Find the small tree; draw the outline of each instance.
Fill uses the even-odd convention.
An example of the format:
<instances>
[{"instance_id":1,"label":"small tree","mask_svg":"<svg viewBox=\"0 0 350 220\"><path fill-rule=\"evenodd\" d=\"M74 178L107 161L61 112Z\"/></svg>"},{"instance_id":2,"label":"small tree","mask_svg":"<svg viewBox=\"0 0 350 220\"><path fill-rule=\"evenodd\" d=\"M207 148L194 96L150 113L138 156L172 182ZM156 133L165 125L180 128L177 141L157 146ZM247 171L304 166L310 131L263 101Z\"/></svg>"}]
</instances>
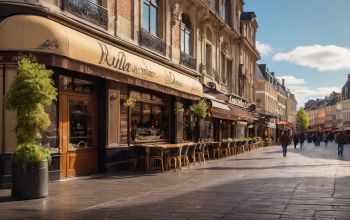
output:
<instances>
[{"instance_id":1,"label":"small tree","mask_svg":"<svg viewBox=\"0 0 350 220\"><path fill-rule=\"evenodd\" d=\"M198 102L191 105L190 108L193 115L199 118L205 118L208 113L208 111L209 107L204 99L203 99L199 101Z\"/></svg>"},{"instance_id":2,"label":"small tree","mask_svg":"<svg viewBox=\"0 0 350 220\"><path fill-rule=\"evenodd\" d=\"M309 126L309 119L308 114L304 109L302 106L297 113L297 124L300 126L301 130L307 130Z\"/></svg>"},{"instance_id":3,"label":"small tree","mask_svg":"<svg viewBox=\"0 0 350 220\"><path fill-rule=\"evenodd\" d=\"M13 83L5 97L5 105L8 110L17 110L17 116L16 127L15 129L17 141L19 145L16 150L14 157L14 161L31 162L39 162L46 159L50 160L50 153L47 149L43 149L36 144L36 139L39 134L47 129L50 124L50 120L49 115L45 112L45 107L49 105L56 99L57 91L51 78L53 71L46 69L45 65L39 64L34 60L24 57L18 62L18 75Z\"/></svg>"}]
</instances>

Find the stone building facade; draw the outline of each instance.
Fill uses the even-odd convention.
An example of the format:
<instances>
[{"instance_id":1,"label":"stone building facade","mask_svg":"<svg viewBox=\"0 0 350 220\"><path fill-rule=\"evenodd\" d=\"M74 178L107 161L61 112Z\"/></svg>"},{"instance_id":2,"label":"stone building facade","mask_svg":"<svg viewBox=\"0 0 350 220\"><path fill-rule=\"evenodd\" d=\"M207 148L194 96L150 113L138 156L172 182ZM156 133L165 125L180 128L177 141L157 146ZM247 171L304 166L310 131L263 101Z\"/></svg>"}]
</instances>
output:
<instances>
[{"instance_id":1,"label":"stone building facade","mask_svg":"<svg viewBox=\"0 0 350 220\"><path fill-rule=\"evenodd\" d=\"M22 56L34 57L56 73L53 77L59 94L58 101L48 108L52 123L42 143L52 149L54 159L51 167L50 178L55 179L113 170L123 168L135 144L150 142L165 142L172 143L209 138L219 140L230 137L253 136L255 101L255 63L260 58L254 42L258 26L254 12L243 12L243 0L222 0L218 1L196 0L90 0L83 1L71 0L39 0L25 1L0 1L0 90L6 92L17 73L17 61ZM0 123L1 175L2 181L9 176L9 159L16 146L16 142L13 131L16 114L0 108ZM197 101L204 98L211 106L210 116L199 122L190 113L190 106ZM137 101L135 109L128 108L123 104L130 98ZM183 106L184 111L175 111L176 106ZM0 93L0 105L5 94Z\"/></svg>"}]
</instances>

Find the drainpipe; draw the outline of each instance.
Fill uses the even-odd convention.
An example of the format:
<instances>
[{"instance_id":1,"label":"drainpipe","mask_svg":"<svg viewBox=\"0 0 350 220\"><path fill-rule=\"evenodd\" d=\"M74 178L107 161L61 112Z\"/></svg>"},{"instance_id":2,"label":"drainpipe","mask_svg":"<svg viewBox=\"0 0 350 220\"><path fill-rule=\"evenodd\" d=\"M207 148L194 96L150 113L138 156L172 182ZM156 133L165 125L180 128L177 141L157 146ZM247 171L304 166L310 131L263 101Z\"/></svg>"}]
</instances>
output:
<instances>
[{"instance_id":1,"label":"drainpipe","mask_svg":"<svg viewBox=\"0 0 350 220\"><path fill-rule=\"evenodd\" d=\"M118 5L118 1L115 1L114 12L114 37L118 36L117 35L117 23L118 11L117 9Z\"/></svg>"},{"instance_id":2,"label":"drainpipe","mask_svg":"<svg viewBox=\"0 0 350 220\"><path fill-rule=\"evenodd\" d=\"M0 107L3 108L2 117L3 121L2 119L2 124L0 125L2 128L2 136L4 133L5 125L4 121L5 115L5 108L4 99L3 101L3 105ZM4 96L5 94L5 64L2 65L3 74L2 79L3 77L3 90L1 91ZM1 141L2 143L2 154L6 153L5 152L5 143L4 138L5 140L4 136Z\"/></svg>"}]
</instances>

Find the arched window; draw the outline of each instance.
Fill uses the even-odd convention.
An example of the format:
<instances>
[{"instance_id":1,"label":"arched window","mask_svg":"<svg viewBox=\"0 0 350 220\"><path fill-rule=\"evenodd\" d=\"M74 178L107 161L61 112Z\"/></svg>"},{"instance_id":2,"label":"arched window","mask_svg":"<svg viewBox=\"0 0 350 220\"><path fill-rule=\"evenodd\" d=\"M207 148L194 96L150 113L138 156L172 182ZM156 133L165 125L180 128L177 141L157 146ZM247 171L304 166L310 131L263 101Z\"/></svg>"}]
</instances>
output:
<instances>
[{"instance_id":1,"label":"arched window","mask_svg":"<svg viewBox=\"0 0 350 220\"><path fill-rule=\"evenodd\" d=\"M191 23L189 18L186 14L182 14L181 19L181 52L186 53L184 54L190 55L191 51Z\"/></svg>"},{"instance_id":2,"label":"arched window","mask_svg":"<svg viewBox=\"0 0 350 220\"><path fill-rule=\"evenodd\" d=\"M153 35L158 35L158 11L159 1L157 0L143 0L143 29L149 32L155 34Z\"/></svg>"}]
</instances>

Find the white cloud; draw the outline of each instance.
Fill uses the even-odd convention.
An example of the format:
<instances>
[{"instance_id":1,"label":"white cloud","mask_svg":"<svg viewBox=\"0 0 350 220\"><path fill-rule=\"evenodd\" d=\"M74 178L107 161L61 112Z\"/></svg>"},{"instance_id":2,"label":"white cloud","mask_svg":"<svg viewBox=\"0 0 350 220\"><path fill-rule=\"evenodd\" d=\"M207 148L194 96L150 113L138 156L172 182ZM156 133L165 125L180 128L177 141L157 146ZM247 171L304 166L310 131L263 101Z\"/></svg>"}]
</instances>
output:
<instances>
[{"instance_id":1,"label":"white cloud","mask_svg":"<svg viewBox=\"0 0 350 220\"><path fill-rule=\"evenodd\" d=\"M311 88L305 85L292 85L294 86L289 86L288 89L290 89L292 93L294 93L296 98L298 102L298 106L300 107L304 105L304 103L311 99L322 98L329 95L334 91L336 92L340 92L340 87L327 87Z\"/></svg>"},{"instance_id":2,"label":"white cloud","mask_svg":"<svg viewBox=\"0 0 350 220\"><path fill-rule=\"evenodd\" d=\"M305 80L301 78L297 78L293 76L288 76L288 75L286 76L282 76L276 77L281 81L283 79L285 79L285 83L286 87L297 85L305 84Z\"/></svg>"},{"instance_id":3,"label":"white cloud","mask_svg":"<svg viewBox=\"0 0 350 220\"><path fill-rule=\"evenodd\" d=\"M276 78L280 79L278 80L285 79L285 84L287 89L288 89L294 94L296 99L298 103L298 108L305 105L304 104L304 103L311 99L322 98L329 95L334 91L339 93L341 89L340 85L339 87L332 86L334 87L321 87L313 88L308 86L304 79L295 77L295 76L290 75L286 75L284 76L280 76Z\"/></svg>"},{"instance_id":4,"label":"white cloud","mask_svg":"<svg viewBox=\"0 0 350 220\"><path fill-rule=\"evenodd\" d=\"M272 53L272 47L270 45L263 43L258 42L260 41L256 41L256 47L259 52L261 56L269 54L271 51Z\"/></svg>"},{"instance_id":5,"label":"white cloud","mask_svg":"<svg viewBox=\"0 0 350 220\"><path fill-rule=\"evenodd\" d=\"M319 45L313 45L309 46L301 46L296 48L289 52L285 53L278 53L272 58L277 61L287 61L291 63L316 69L320 71L331 71L346 70L350 70L350 49L333 45L325 45L327 46Z\"/></svg>"}]
</instances>

